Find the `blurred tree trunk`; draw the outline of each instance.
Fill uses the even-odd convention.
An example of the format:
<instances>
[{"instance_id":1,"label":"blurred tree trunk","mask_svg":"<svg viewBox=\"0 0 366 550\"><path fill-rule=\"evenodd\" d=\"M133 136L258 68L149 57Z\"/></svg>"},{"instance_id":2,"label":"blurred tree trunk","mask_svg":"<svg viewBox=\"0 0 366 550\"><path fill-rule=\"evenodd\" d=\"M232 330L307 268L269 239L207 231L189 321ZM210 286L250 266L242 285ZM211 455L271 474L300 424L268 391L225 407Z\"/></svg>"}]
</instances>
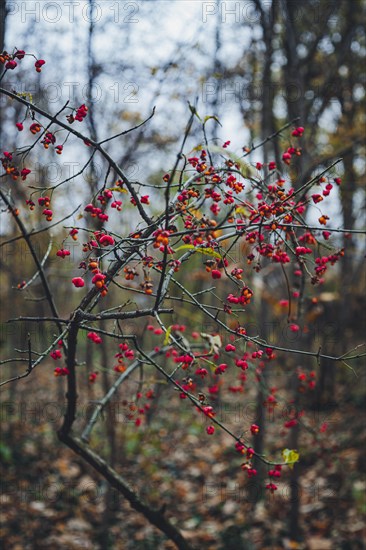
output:
<instances>
[{"instance_id":1,"label":"blurred tree trunk","mask_svg":"<svg viewBox=\"0 0 366 550\"><path fill-rule=\"evenodd\" d=\"M4 49L5 43L6 23L6 19L8 14L8 8L6 4L6 0L0 0L0 51L1 53Z\"/></svg>"},{"instance_id":2,"label":"blurred tree trunk","mask_svg":"<svg viewBox=\"0 0 366 550\"><path fill-rule=\"evenodd\" d=\"M216 93L213 94L211 105L212 112L210 114L220 119L220 103L222 100L222 93L223 77L222 70L223 70L219 54L222 45L221 30L221 25L220 6L221 0L217 0L218 8L215 29L215 42L213 60L213 73L218 83L216 89ZM218 124L214 121L212 121L212 130L211 134L214 144L218 145L217 141L218 137Z\"/></svg>"},{"instance_id":3,"label":"blurred tree trunk","mask_svg":"<svg viewBox=\"0 0 366 550\"><path fill-rule=\"evenodd\" d=\"M269 376L269 366L266 366L258 377L258 388L256 400L255 418L254 423L258 425L260 429L258 433L253 438L253 447L258 456L264 454L265 438L268 418L266 413L270 414L265 405L266 398L268 394ZM257 476L251 478L249 486L249 501L252 506L253 512L256 506L263 495L263 487L265 484L265 479L267 468L265 464L255 455L253 458L253 468L257 470ZM268 328L271 324L271 316L267 301L263 298L260 303L260 314L259 312L260 325L259 330L264 340L268 342L269 334ZM264 277L263 284L266 285L266 277Z\"/></svg>"},{"instance_id":4,"label":"blurred tree trunk","mask_svg":"<svg viewBox=\"0 0 366 550\"><path fill-rule=\"evenodd\" d=\"M274 28L277 18L278 2L273 2L268 10L263 9L262 5L260 0L256 0L255 3L260 16L260 23L262 30L264 47L265 48L261 87L262 92L261 131L262 141L275 132L275 122L273 114L273 105L275 94L275 84L272 78L273 48ZM270 159L270 156L274 151L277 161L279 156L277 141L266 143L263 147L263 160L266 165Z\"/></svg>"},{"instance_id":5,"label":"blurred tree trunk","mask_svg":"<svg viewBox=\"0 0 366 550\"><path fill-rule=\"evenodd\" d=\"M110 529L115 519L115 511L114 489L110 484L107 484L104 499L104 510L100 526L98 538L102 548L108 549L113 548L114 543L110 531ZM88 74L87 103L93 105L93 91L98 71L98 67L94 52L95 31L94 14L96 5L95 0L88 0L90 8L90 19L87 46ZM115 424L116 420L112 404L110 403L106 410L106 428L108 445L106 447L106 459L109 465L114 469L116 462L116 431ZM103 393L106 394L109 390L111 386L110 377L108 371L110 367L110 360L108 355L108 351L104 338L100 346L102 371L101 375L102 381ZM94 157L90 164L90 172L89 185L93 194L96 195L102 185L98 180L98 172ZM88 128L92 139L96 141L99 140L96 120L94 114L94 110L90 109L87 119ZM103 231L104 222L96 218L94 225L96 231ZM99 306L100 310L108 307L108 294L101 305L99 301ZM98 250L96 255L100 256L101 252Z\"/></svg>"},{"instance_id":6,"label":"blurred tree trunk","mask_svg":"<svg viewBox=\"0 0 366 550\"><path fill-rule=\"evenodd\" d=\"M109 484L107 484L104 500L104 510L102 518L99 540L101 547L106 549L113 548L113 540L110 533L110 529L115 519L116 505L114 488ZM113 403L109 403L106 409L106 427L108 443L107 459L109 465L114 469L116 465L117 449L116 442L116 421ZM102 375L102 380L103 394L105 394L110 390L111 383L108 371L109 365L108 349L105 340L101 343Z\"/></svg>"},{"instance_id":7,"label":"blurred tree trunk","mask_svg":"<svg viewBox=\"0 0 366 550\"><path fill-rule=\"evenodd\" d=\"M6 21L8 13L8 9L6 4L6 0L0 0L0 53L4 50L5 43L6 25ZM4 114L4 110L0 108L0 128L4 129L4 119L3 121ZM0 133L0 147L2 151L4 149L2 135L2 130Z\"/></svg>"}]
</instances>

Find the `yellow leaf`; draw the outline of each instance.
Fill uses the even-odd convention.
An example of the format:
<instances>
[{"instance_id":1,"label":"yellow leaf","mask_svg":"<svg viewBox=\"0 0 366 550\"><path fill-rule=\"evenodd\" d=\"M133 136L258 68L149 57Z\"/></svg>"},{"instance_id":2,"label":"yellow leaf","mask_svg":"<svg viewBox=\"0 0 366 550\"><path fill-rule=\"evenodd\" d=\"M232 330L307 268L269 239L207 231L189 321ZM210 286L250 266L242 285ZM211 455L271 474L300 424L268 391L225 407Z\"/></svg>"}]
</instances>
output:
<instances>
[{"instance_id":1,"label":"yellow leaf","mask_svg":"<svg viewBox=\"0 0 366 550\"><path fill-rule=\"evenodd\" d=\"M183 245L174 250L177 252L181 250L193 250L198 253L214 257L220 259L221 259L221 255L217 252L215 251L211 248L197 248L196 246L187 244L188 245Z\"/></svg>"},{"instance_id":2,"label":"yellow leaf","mask_svg":"<svg viewBox=\"0 0 366 550\"><path fill-rule=\"evenodd\" d=\"M249 209L245 206L237 206L235 210L236 213L239 213L247 217L249 216Z\"/></svg>"},{"instance_id":3,"label":"yellow leaf","mask_svg":"<svg viewBox=\"0 0 366 550\"><path fill-rule=\"evenodd\" d=\"M221 127L222 125L219 120L217 116L213 115L209 115L204 118L204 123L205 125L207 121L211 119L215 120Z\"/></svg>"},{"instance_id":4,"label":"yellow leaf","mask_svg":"<svg viewBox=\"0 0 366 550\"><path fill-rule=\"evenodd\" d=\"M18 96L23 98L27 100L31 103L33 102L33 97L31 92L23 91L25 92L20 92L16 94Z\"/></svg>"},{"instance_id":5,"label":"yellow leaf","mask_svg":"<svg viewBox=\"0 0 366 550\"><path fill-rule=\"evenodd\" d=\"M193 209L191 210L192 216L193 216L198 219L201 219L203 215L201 211L199 210Z\"/></svg>"},{"instance_id":6,"label":"yellow leaf","mask_svg":"<svg viewBox=\"0 0 366 550\"><path fill-rule=\"evenodd\" d=\"M123 188L119 187L115 187L111 188L108 188L112 191L122 193L127 193L127 190Z\"/></svg>"},{"instance_id":7,"label":"yellow leaf","mask_svg":"<svg viewBox=\"0 0 366 550\"><path fill-rule=\"evenodd\" d=\"M164 346L168 345L168 344L170 340L170 335L172 330L172 326L169 326L165 334L165 336L163 344Z\"/></svg>"},{"instance_id":8,"label":"yellow leaf","mask_svg":"<svg viewBox=\"0 0 366 550\"><path fill-rule=\"evenodd\" d=\"M292 469L295 463L298 462L300 456L298 452L295 450L285 449L282 451L282 455L286 464L288 464L291 469Z\"/></svg>"}]
</instances>

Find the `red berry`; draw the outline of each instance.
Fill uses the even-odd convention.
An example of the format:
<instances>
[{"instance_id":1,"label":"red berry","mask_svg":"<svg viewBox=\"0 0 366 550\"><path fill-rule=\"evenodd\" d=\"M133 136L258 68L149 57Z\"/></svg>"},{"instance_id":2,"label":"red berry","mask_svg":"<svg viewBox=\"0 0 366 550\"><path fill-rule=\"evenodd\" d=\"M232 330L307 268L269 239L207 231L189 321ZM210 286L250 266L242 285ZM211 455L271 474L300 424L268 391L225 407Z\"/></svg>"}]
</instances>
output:
<instances>
[{"instance_id":1,"label":"red berry","mask_svg":"<svg viewBox=\"0 0 366 550\"><path fill-rule=\"evenodd\" d=\"M236 351L236 347L235 346L231 344L227 344L225 348L225 351L228 352L232 352Z\"/></svg>"},{"instance_id":2,"label":"red berry","mask_svg":"<svg viewBox=\"0 0 366 550\"><path fill-rule=\"evenodd\" d=\"M17 62L14 60L10 60L5 64L5 68L7 69L14 70L17 66Z\"/></svg>"},{"instance_id":3,"label":"red berry","mask_svg":"<svg viewBox=\"0 0 366 550\"><path fill-rule=\"evenodd\" d=\"M221 277L221 272L219 270L215 269L214 268L211 272L212 278L215 279L220 279Z\"/></svg>"},{"instance_id":4,"label":"red berry","mask_svg":"<svg viewBox=\"0 0 366 550\"><path fill-rule=\"evenodd\" d=\"M76 277L72 279L72 282L76 288L80 288L84 286L85 285L85 281L80 277Z\"/></svg>"}]
</instances>

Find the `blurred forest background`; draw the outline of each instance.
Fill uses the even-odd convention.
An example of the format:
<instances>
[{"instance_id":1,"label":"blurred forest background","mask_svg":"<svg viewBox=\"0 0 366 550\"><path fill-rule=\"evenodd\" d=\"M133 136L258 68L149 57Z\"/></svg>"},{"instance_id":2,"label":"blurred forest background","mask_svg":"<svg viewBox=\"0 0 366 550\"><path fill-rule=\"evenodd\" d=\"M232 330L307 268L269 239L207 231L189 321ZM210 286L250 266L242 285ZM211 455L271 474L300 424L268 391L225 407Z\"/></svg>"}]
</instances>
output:
<instances>
[{"instance_id":1,"label":"blurred forest background","mask_svg":"<svg viewBox=\"0 0 366 550\"><path fill-rule=\"evenodd\" d=\"M365 39L366 5L364 1L275 0L227 1L59 2L17 2L1 0L0 50L17 47L47 60L43 73L30 75L22 65L3 86L32 94L34 103L55 114L68 99L74 107L85 102L90 108L85 124L92 139L100 140L145 120L156 106L155 115L147 125L111 144L110 151L132 181L158 184L174 162L189 115L187 101L196 102L200 116L215 115L206 127L209 141L229 141L234 152L268 137L297 116L305 131L299 163L287 175L297 188L337 158L343 158L336 171L343 181L328 208L333 226L353 230L365 228ZM151 504L165 504L188 539L202 549L270 549L349 550L365 548L364 410L365 376L361 360L353 364L356 374L340 363L305 361L296 357L281 357L278 366L267 372L248 374L244 393L216 395L221 418L235 429L255 421L263 427L255 449L279 451L284 442L300 451L301 461L284 479L284 489L270 499L259 484L249 488L225 433L206 441L203 422L186 407L164 395L163 385L151 378L155 396L145 424L138 429L125 415L139 380L131 380L98 427L95 445ZM30 378L2 388L0 460L4 472L1 493L2 512L0 534L4 549L140 549L173 548L168 542L72 453L58 442L55 433L62 416L64 379L54 377L52 360ZM280 343L339 355L364 342L365 320L364 234L340 233L331 238L347 252L323 288L317 304L308 303L304 320L309 332L290 342L278 303L286 295L285 284L278 271L269 267L247 281L256 289L256 299L247 321L253 333ZM20 293L16 286L34 275L33 259L5 207L1 213L1 358L14 357L14 349L25 349L28 332L36 348L55 332L52 324L5 323L9 317L48 313L39 280ZM61 316L67 316L76 299L69 289L80 252L71 242L71 257L56 263L55 253L75 219L71 217L52 231L52 250L44 266L56 293ZM81 399L85 422L92 403L103 395L115 378L110 351L103 344L96 351L89 339L82 343L85 365ZM80 170L87 158L82 148L45 163L45 157L32 151L32 186L53 186ZM60 188L61 217L69 215L85 197L96 193L106 168L100 160L93 160L75 184ZM14 123L23 118L21 106L1 97L1 150L15 150L19 137ZM299 396L288 371L316 368L317 382L314 392ZM171 321L202 332L212 331L192 308L180 305ZM250 162L275 160L280 164L282 145L278 137L248 158ZM127 323L125 332L136 333L145 346L162 344L157 336L146 330L146 322ZM285 389L287 400L271 415L262 405L274 385ZM306 427L284 428L290 399L303 411ZM198 258L189 285L195 292L211 284ZM133 230L133 207L116 222L120 235ZM32 238L41 259L50 245L48 232ZM29 197L29 188L14 185L13 196L24 204ZM201 127L194 125L188 146L193 147L202 141ZM1 364L1 380L23 367ZM28 216L29 228L45 225L35 211ZM87 372L100 369L98 384L89 385ZM126 283L125 298L144 304L144 294L131 296ZM243 265L243 250L231 251L236 265ZM115 304L113 288L102 307Z\"/></svg>"}]
</instances>

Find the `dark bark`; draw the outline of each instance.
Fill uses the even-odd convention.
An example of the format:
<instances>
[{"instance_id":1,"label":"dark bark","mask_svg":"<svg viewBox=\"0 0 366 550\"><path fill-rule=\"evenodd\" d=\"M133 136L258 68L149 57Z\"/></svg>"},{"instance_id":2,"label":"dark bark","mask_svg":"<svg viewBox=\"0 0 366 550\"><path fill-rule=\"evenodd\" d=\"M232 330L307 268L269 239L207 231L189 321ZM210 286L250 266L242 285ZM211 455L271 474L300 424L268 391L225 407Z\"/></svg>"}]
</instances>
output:
<instances>
[{"instance_id":1,"label":"dark bark","mask_svg":"<svg viewBox=\"0 0 366 550\"><path fill-rule=\"evenodd\" d=\"M268 412L264 404L268 393L267 389L269 382L269 367L263 369L261 379L258 384L258 391L256 399L255 422L260 428L259 432L253 438L253 448L259 456L264 453L266 428ZM257 470L257 476L251 479L249 487L249 499L254 511L254 509L263 496L263 487L265 483L266 468L262 461L257 456L253 456L253 468ZM264 298L260 305L260 311L259 316L261 324L261 332L264 340L268 340L268 330L270 315L268 304ZM265 278L263 283L266 284Z\"/></svg>"},{"instance_id":2,"label":"dark bark","mask_svg":"<svg viewBox=\"0 0 366 550\"><path fill-rule=\"evenodd\" d=\"M0 51L1 53L4 49L5 43L6 23L6 19L8 14L8 8L6 4L6 0L0 0Z\"/></svg>"},{"instance_id":3,"label":"dark bark","mask_svg":"<svg viewBox=\"0 0 366 550\"><path fill-rule=\"evenodd\" d=\"M104 498L105 506L102 519L99 540L103 548L112 548L113 541L111 539L111 534L110 529L115 520L115 511L114 490L112 486L108 484ZM106 410L106 428L108 444L107 457L108 462L111 467L115 469L117 454L116 427L116 419L114 418L112 404L110 403ZM110 383L108 370L108 352L105 340L104 339L101 345L102 364L103 368L102 375L102 381L103 391L106 395L110 388Z\"/></svg>"},{"instance_id":4,"label":"dark bark","mask_svg":"<svg viewBox=\"0 0 366 550\"><path fill-rule=\"evenodd\" d=\"M111 486L118 490L128 501L133 509L141 513L150 523L154 525L165 534L168 538L174 542L179 550L193 550L193 547L186 541L178 530L169 521L160 510L155 510L151 508L139 498L137 494L133 491L120 475L112 468L98 455L79 439L66 433L61 430L58 434L60 440L64 443L87 462L109 482Z\"/></svg>"}]
</instances>

